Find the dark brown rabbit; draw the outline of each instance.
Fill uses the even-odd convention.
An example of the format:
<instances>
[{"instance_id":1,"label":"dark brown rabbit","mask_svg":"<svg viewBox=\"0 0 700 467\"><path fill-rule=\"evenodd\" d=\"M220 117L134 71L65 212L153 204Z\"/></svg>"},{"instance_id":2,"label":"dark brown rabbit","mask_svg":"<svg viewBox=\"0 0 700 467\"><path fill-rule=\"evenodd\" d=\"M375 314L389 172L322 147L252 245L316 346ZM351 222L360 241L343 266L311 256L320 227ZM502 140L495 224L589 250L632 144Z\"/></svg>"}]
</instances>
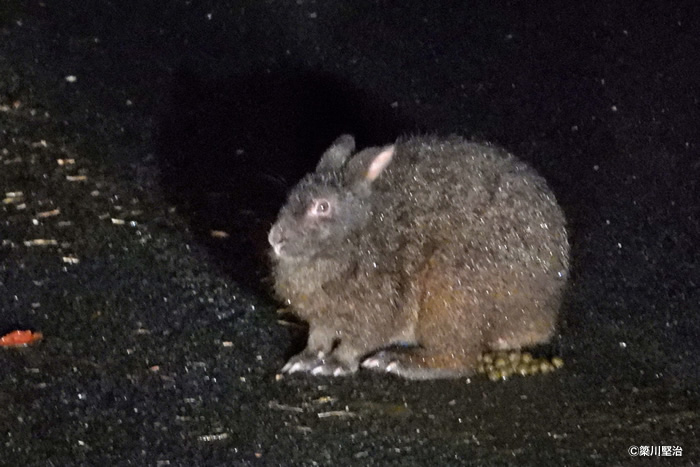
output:
<instances>
[{"instance_id":1,"label":"dark brown rabbit","mask_svg":"<svg viewBox=\"0 0 700 467\"><path fill-rule=\"evenodd\" d=\"M310 325L307 348L287 362L282 371L341 376L363 367L415 379L454 377L472 374L483 351L515 349L547 341L554 332L562 293L568 275L569 249L564 217L545 181L519 160L500 149L453 138L416 137L400 140L391 146L368 148L354 155L355 145L353 137L344 134L324 153L314 173L307 175L292 191L269 234L276 294Z\"/></svg>"}]
</instances>

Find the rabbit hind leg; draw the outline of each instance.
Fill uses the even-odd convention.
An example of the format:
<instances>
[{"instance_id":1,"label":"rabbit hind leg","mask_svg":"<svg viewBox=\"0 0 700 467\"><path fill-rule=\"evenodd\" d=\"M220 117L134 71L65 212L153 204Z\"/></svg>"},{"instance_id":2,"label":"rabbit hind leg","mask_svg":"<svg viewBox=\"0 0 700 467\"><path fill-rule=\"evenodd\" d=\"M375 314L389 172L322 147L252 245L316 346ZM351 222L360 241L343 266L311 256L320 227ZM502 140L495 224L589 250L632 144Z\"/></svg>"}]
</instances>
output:
<instances>
[{"instance_id":1,"label":"rabbit hind leg","mask_svg":"<svg viewBox=\"0 0 700 467\"><path fill-rule=\"evenodd\" d=\"M484 327L484 335L486 347L490 350L514 350L548 342L556 330L558 310L561 301L562 285L553 277L542 274L531 276L522 275L515 275L510 283L517 283L518 287L510 287L507 293L501 293L499 299L494 300L491 304L490 320L489 325ZM527 282L522 277L529 277Z\"/></svg>"},{"instance_id":2,"label":"rabbit hind leg","mask_svg":"<svg viewBox=\"0 0 700 467\"><path fill-rule=\"evenodd\" d=\"M483 350L483 337L481 333L483 314L479 312L474 290L460 286L456 279L459 273L440 261L440 256L435 254L425 267L414 284L416 313L414 330L415 346L398 348L385 349L370 356L361 363L364 368L387 372L411 379L455 378L474 374L479 358Z\"/></svg>"},{"instance_id":3,"label":"rabbit hind leg","mask_svg":"<svg viewBox=\"0 0 700 467\"><path fill-rule=\"evenodd\" d=\"M465 351L455 353L448 350L443 351L418 347L403 349L389 349L380 351L366 358L362 363L362 368L389 373L409 379L418 380L449 378L457 378L472 375L475 371L479 354L477 350L465 352Z\"/></svg>"}]
</instances>

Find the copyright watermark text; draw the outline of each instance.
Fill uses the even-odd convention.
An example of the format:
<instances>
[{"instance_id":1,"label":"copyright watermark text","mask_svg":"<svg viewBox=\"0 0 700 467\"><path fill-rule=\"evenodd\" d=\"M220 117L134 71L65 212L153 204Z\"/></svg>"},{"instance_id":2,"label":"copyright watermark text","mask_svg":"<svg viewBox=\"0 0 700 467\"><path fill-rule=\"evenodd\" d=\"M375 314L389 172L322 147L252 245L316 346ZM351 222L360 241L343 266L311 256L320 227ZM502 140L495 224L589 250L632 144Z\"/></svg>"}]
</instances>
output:
<instances>
[{"instance_id":1,"label":"copyright watermark text","mask_svg":"<svg viewBox=\"0 0 700 467\"><path fill-rule=\"evenodd\" d=\"M682 446L658 445L631 445L628 449L629 455L633 457L673 457L682 456Z\"/></svg>"}]
</instances>

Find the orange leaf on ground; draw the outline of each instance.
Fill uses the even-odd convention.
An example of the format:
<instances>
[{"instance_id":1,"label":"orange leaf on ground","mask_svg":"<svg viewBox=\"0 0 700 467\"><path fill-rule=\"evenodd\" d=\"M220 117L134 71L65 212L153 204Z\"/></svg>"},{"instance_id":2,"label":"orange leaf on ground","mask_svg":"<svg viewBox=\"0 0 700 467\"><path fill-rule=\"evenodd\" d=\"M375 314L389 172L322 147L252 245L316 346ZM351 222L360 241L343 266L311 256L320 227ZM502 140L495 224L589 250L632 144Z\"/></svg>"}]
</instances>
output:
<instances>
[{"instance_id":1,"label":"orange leaf on ground","mask_svg":"<svg viewBox=\"0 0 700 467\"><path fill-rule=\"evenodd\" d=\"M8 347L25 346L36 342L42 339L43 336L41 332L35 332L28 330L16 330L7 334L0 338L0 347Z\"/></svg>"}]
</instances>

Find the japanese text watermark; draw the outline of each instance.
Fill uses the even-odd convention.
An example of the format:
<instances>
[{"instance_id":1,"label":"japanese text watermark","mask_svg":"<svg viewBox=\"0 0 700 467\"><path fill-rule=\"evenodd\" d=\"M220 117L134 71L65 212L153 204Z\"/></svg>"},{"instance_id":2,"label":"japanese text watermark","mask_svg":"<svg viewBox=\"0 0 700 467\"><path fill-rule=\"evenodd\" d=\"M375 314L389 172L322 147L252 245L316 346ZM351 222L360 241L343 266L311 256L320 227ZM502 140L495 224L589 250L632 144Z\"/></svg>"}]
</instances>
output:
<instances>
[{"instance_id":1,"label":"japanese text watermark","mask_svg":"<svg viewBox=\"0 0 700 467\"><path fill-rule=\"evenodd\" d=\"M662 445L631 445L628 449L629 455L633 457L675 457L682 456L682 446Z\"/></svg>"}]
</instances>

